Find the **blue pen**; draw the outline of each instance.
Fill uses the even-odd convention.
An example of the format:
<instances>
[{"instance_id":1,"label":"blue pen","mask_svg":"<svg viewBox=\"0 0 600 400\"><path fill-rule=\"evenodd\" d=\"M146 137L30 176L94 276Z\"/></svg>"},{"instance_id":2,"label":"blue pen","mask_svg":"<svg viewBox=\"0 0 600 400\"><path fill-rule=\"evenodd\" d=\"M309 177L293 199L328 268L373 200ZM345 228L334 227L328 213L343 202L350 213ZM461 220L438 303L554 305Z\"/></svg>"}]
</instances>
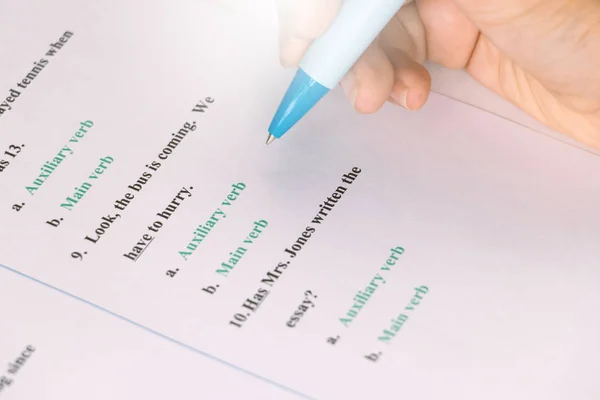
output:
<instances>
[{"instance_id":1,"label":"blue pen","mask_svg":"<svg viewBox=\"0 0 600 400\"><path fill-rule=\"evenodd\" d=\"M344 0L338 15L328 30L320 37L314 41L300 62L299 68L279 107L269 128L268 144L281 137L286 133L302 118L333 88L338 85L341 80L404 4L406 0Z\"/></svg>"}]
</instances>

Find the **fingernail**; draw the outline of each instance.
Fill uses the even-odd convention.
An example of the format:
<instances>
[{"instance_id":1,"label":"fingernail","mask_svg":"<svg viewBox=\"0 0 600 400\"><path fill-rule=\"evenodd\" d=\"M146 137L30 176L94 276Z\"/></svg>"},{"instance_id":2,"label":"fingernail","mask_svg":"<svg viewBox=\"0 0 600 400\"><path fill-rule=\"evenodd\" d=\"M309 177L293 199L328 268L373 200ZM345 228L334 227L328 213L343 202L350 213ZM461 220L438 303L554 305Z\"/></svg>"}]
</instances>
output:
<instances>
[{"instance_id":1,"label":"fingernail","mask_svg":"<svg viewBox=\"0 0 600 400\"><path fill-rule=\"evenodd\" d=\"M408 90L409 89L405 89L401 94L394 93L390 94L394 101L404 108L408 110L410 110L410 109L407 104Z\"/></svg>"},{"instance_id":2,"label":"fingernail","mask_svg":"<svg viewBox=\"0 0 600 400\"><path fill-rule=\"evenodd\" d=\"M413 110L418 110L423 107L427 100L428 96L428 92L424 90L414 89L407 95L407 104L411 104L410 109Z\"/></svg>"},{"instance_id":3,"label":"fingernail","mask_svg":"<svg viewBox=\"0 0 600 400\"><path fill-rule=\"evenodd\" d=\"M356 75L353 71L349 71L346 75L342 80L340 84L346 96L350 102L353 108L355 107L356 98L358 90L358 83Z\"/></svg>"}]
</instances>

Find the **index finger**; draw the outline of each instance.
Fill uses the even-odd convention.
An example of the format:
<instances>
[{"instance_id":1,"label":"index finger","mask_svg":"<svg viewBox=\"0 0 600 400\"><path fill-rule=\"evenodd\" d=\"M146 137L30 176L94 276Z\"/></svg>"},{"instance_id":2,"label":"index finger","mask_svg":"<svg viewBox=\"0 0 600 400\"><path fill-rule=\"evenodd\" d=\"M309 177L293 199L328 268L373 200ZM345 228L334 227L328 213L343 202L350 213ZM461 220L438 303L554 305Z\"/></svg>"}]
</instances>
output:
<instances>
[{"instance_id":1,"label":"index finger","mask_svg":"<svg viewBox=\"0 0 600 400\"><path fill-rule=\"evenodd\" d=\"M296 66L314 39L315 39L325 32L337 14L341 6L342 0L278 0L276 1L280 22L280 53L282 64L289 66Z\"/></svg>"}]
</instances>

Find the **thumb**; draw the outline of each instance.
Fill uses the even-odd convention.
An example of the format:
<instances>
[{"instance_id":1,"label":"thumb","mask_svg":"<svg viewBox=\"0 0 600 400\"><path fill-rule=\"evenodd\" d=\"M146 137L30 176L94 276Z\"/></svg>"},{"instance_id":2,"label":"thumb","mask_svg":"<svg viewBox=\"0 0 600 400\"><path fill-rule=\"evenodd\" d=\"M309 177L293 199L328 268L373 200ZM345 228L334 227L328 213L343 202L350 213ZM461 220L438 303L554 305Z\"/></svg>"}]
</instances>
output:
<instances>
[{"instance_id":1,"label":"thumb","mask_svg":"<svg viewBox=\"0 0 600 400\"><path fill-rule=\"evenodd\" d=\"M280 33L280 56L282 64L289 67L297 66L302 57L313 40L324 33L337 14L343 0L277 0L277 8L279 13Z\"/></svg>"}]
</instances>

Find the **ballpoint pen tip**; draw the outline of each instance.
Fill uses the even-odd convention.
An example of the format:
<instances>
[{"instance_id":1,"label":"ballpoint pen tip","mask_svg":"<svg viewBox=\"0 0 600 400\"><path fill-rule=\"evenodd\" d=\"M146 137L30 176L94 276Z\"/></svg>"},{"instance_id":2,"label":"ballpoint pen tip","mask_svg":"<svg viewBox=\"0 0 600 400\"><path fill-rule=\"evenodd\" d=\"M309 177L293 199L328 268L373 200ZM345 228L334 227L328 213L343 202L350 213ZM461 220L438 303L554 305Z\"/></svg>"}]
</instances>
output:
<instances>
[{"instance_id":1,"label":"ballpoint pen tip","mask_svg":"<svg viewBox=\"0 0 600 400\"><path fill-rule=\"evenodd\" d=\"M274 140L275 142L276 137L275 137L272 135L270 133L266 142L267 145L271 144Z\"/></svg>"}]
</instances>

